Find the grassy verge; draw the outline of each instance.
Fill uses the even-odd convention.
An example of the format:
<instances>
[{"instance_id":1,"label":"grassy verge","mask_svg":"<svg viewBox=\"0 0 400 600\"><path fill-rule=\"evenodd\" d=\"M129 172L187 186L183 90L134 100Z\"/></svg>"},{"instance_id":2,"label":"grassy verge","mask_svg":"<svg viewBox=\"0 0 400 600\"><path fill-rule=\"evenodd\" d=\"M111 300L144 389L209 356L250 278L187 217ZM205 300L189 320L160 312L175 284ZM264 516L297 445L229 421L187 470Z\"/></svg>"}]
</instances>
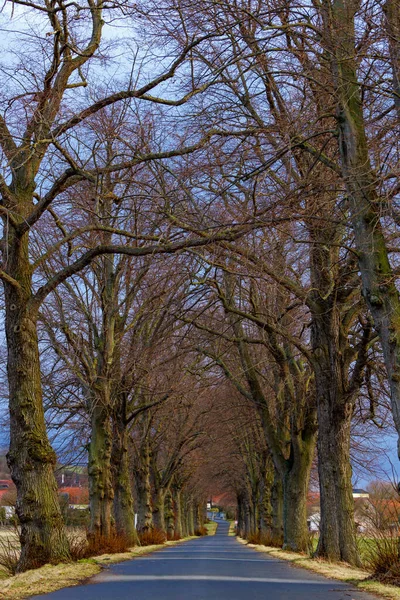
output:
<instances>
[{"instance_id":1,"label":"grassy verge","mask_svg":"<svg viewBox=\"0 0 400 600\"><path fill-rule=\"evenodd\" d=\"M215 535L217 528L218 524L214 521L212 521L210 522L205 524L204 526L207 531L207 535Z\"/></svg>"},{"instance_id":2,"label":"grassy verge","mask_svg":"<svg viewBox=\"0 0 400 600\"><path fill-rule=\"evenodd\" d=\"M177 541L170 541L163 544L133 548L130 552L115 554L107 554L83 560L73 563L54 565L46 565L38 569L33 570L10 577L4 571L0 571L0 600L21 600L29 596L49 593L64 587L79 585L89 578L97 574L107 565L132 559L166 547L175 545L193 538L185 538Z\"/></svg>"},{"instance_id":3,"label":"grassy verge","mask_svg":"<svg viewBox=\"0 0 400 600\"><path fill-rule=\"evenodd\" d=\"M350 566L344 563L329 563L329 562L311 558L303 554L286 551L268 546L249 544L241 538L237 538L240 543L246 544L250 547L258 551L270 554L270 555L290 562L294 565L312 571L330 578L345 582L354 586L363 591L369 592L384 598L392 600L400 600L400 588L394 586L382 584L369 578L372 575L366 570Z\"/></svg>"},{"instance_id":4,"label":"grassy verge","mask_svg":"<svg viewBox=\"0 0 400 600\"><path fill-rule=\"evenodd\" d=\"M234 521L230 521L229 527L228 536L235 536L235 523Z\"/></svg>"}]
</instances>

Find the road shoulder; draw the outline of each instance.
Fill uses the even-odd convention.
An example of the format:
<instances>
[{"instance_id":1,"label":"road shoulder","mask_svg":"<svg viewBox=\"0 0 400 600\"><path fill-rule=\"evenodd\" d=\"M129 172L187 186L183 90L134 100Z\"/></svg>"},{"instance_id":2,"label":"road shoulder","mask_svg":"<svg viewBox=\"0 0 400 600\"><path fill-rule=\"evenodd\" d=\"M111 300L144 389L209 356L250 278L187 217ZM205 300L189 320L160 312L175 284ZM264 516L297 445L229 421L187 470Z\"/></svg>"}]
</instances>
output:
<instances>
[{"instance_id":1,"label":"road shoulder","mask_svg":"<svg viewBox=\"0 0 400 600\"><path fill-rule=\"evenodd\" d=\"M309 570L329 578L348 583L352 585L358 589L388 600L400 600L400 587L384 584L370 578L371 574L367 571L363 569L353 567L344 563L331 563L316 559L312 559L306 555L283 550L273 547L252 544L248 544L246 540L236 537L238 542L258 551L289 562L294 566Z\"/></svg>"}]
</instances>

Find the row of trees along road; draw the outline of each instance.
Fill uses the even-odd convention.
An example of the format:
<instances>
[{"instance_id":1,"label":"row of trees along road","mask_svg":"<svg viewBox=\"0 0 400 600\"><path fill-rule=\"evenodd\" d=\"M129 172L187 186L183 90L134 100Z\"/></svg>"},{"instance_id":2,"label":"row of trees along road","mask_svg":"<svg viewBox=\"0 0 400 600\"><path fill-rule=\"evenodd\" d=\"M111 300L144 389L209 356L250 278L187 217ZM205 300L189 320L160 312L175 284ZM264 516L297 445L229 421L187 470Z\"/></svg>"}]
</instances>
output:
<instances>
[{"instance_id":1,"label":"row of trees along road","mask_svg":"<svg viewBox=\"0 0 400 600\"><path fill-rule=\"evenodd\" d=\"M70 558L54 477L55 456L44 420L50 413L61 430L82 422L82 436L88 435L91 535L109 536L114 528L134 543L133 491L137 498L140 528L166 528L171 535L193 530L201 521L199 508L209 490L199 475L206 467L205 432L214 439L212 416L217 397L237 418L226 422L242 531L266 528L290 550L306 549L306 497L314 456L317 451L322 526L316 555L359 565L353 514L350 455L355 410L376 422L385 417L385 393L390 393L394 424L400 435L399 332L400 304L396 286L398 205L399 51L399 3L327 0L219 3L113 2L14 1L5 3L1 15L4 43L0 118L2 254L11 440L8 461L17 490L17 512L21 525L21 569ZM246 405L246 421L238 434L240 401ZM380 377L383 361L388 378Z\"/></svg>"}]
</instances>

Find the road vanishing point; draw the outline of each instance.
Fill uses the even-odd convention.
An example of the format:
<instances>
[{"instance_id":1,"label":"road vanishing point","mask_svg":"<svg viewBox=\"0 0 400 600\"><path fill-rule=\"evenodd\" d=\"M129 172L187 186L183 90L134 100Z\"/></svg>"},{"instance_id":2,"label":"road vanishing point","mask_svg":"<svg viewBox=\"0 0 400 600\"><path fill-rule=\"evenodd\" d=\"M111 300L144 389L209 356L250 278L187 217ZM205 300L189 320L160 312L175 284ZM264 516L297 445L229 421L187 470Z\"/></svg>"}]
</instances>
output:
<instances>
[{"instance_id":1,"label":"road vanishing point","mask_svg":"<svg viewBox=\"0 0 400 600\"><path fill-rule=\"evenodd\" d=\"M376 600L375 596L361 592L345 583L329 579L294 566L282 560L260 553L237 542L234 537L228 536L229 523L220 522L215 536L207 536L111 566L98 575L92 578L84 585L66 588L46 595L35 596L31 599L56 600L325 600Z\"/></svg>"}]
</instances>

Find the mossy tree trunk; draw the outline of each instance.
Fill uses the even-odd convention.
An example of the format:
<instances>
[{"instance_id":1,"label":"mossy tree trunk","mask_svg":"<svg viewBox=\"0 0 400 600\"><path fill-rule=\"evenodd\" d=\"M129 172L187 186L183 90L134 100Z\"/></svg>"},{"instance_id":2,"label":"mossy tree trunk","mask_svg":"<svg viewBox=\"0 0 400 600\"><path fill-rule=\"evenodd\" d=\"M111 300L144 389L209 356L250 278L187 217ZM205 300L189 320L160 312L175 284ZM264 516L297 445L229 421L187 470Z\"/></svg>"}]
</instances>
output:
<instances>
[{"instance_id":1,"label":"mossy tree trunk","mask_svg":"<svg viewBox=\"0 0 400 600\"><path fill-rule=\"evenodd\" d=\"M95 537L99 536L110 537L112 530L112 515L114 492L111 468L112 434L112 426L110 410L109 391L106 386L92 400L91 429L91 436L89 446L88 475L89 475L90 535Z\"/></svg>"},{"instance_id":2,"label":"mossy tree trunk","mask_svg":"<svg viewBox=\"0 0 400 600\"><path fill-rule=\"evenodd\" d=\"M165 523L168 539L174 539L175 531L175 520L173 499L172 494L170 489L168 489L165 496Z\"/></svg>"},{"instance_id":3,"label":"mossy tree trunk","mask_svg":"<svg viewBox=\"0 0 400 600\"><path fill-rule=\"evenodd\" d=\"M147 531L153 527L153 516L151 492L150 473L151 466L149 445L147 438L145 438L141 448L140 464L138 469L135 473L135 480L137 497L138 513L137 527L138 531Z\"/></svg>"},{"instance_id":4,"label":"mossy tree trunk","mask_svg":"<svg viewBox=\"0 0 400 600\"><path fill-rule=\"evenodd\" d=\"M264 469L260 482L259 511L259 519L258 528L261 533L272 537L273 533L273 519L272 496L272 488L274 481L274 469L272 459L269 452L268 452L265 458Z\"/></svg>"},{"instance_id":5,"label":"mossy tree trunk","mask_svg":"<svg viewBox=\"0 0 400 600\"><path fill-rule=\"evenodd\" d=\"M391 393L392 411L397 431L400 437L400 301L389 259L389 254L380 219L380 209L381 199L378 192L376 175L371 165L363 111L361 88L357 75L357 57L355 27L357 4L350 0L323 0L321 11L324 25L323 40L329 53L336 103L337 121L339 133L340 165L348 196L362 282L363 294L374 321L374 325L380 339ZM398 2L390 0L386 5L389 31L398 28Z\"/></svg>"},{"instance_id":6,"label":"mossy tree trunk","mask_svg":"<svg viewBox=\"0 0 400 600\"><path fill-rule=\"evenodd\" d=\"M186 527L187 535L189 536L193 536L194 534L194 517L192 500L190 496L186 495L184 499L184 510L186 521Z\"/></svg>"},{"instance_id":7,"label":"mossy tree trunk","mask_svg":"<svg viewBox=\"0 0 400 600\"><path fill-rule=\"evenodd\" d=\"M393 96L398 118L400 118L400 3L396 0L386 0L386 4L384 5L384 9L386 20L386 28L388 40L391 64L392 66Z\"/></svg>"},{"instance_id":8,"label":"mossy tree trunk","mask_svg":"<svg viewBox=\"0 0 400 600\"><path fill-rule=\"evenodd\" d=\"M113 423L112 467L114 494L113 510L116 532L126 538L130 544L135 545L139 543L137 532L135 527L134 508L131 479L130 475L131 471L129 462L128 445L128 430L124 415L120 413L114 414Z\"/></svg>"},{"instance_id":9,"label":"mossy tree trunk","mask_svg":"<svg viewBox=\"0 0 400 600\"><path fill-rule=\"evenodd\" d=\"M315 447L315 433L313 432L308 436L298 436L302 439L296 440L292 437L292 441L291 456L288 460L296 463L296 468L287 469L284 475L283 488L283 513L284 535L284 547L293 551L306 551L308 544L307 511L307 498L308 488L312 463ZM295 456L298 452L299 456Z\"/></svg>"},{"instance_id":10,"label":"mossy tree trunk","mask_svg":"<svg viewBox=\"0 0 400 600\"><path fill-rule=\"evenodd\" d=\"M176 536L180 538L184 537L185 533L183 529L182 520L182 492L180 487L176 485L173 485L172 489L174 505L175 509L175 527L174 525Z\"/></svg>"},{"instance_id":11,"label":"mossy tree trunk","mask_svg":"<svg viewBox=\"0 0 400 600\"><path fill-rule=\"evenodd\" d=\"M153 511L153 518L154 526L162 531L166 531L165 518L165 500L167 489L161 487L156 490L154 497L152 513Z\"/></svg>"},{"instance_id":12,"label":"mossy tree trunk","mask_svg":"<svg viewBox=\"0 0 400 600\"><path fill-rule=\"evenodd\" d=\"M318 462L321 502L320 536L316 555L333 560L342 560L358 566L360 562L357 548L354 515L354 502L352 494L352 474L350 462L350 431L354 402L360 381L348 381L348 372L349 366L344 359L340 339L343 334L343 327L339 327L339 316L336 308L327 304L321 312L319 324L317 318L313 318L312 341L314 347L316 387L318 406ZM355 362L356 366L353 370L353 377L361 370L365 354L361 353Z\"/></svg>"},{"instance_id":13,"label":"mossy tree trunk","mask_svg":"<svg viewBox=\"0 0 400 600\"><path fill-rule=\"evenodd\" d=\"M275 467L274 472L274 479L271 491L272 524L272 535L276 545L283 545L284 538L283 509L283 489L282 480L279 474Z\"/></svg>"},{"instance_id":14,"label":"mossy tree trunk","mask_svg":"<svg viewBox=\"0 0 400 600\"><path fill-rule=\"evenodd\" d=\"M8 350L7 365L9 388L10 422L10 448L7 456L12 478L17 488L16 511L21 524L21 542L22 550L17 571L22 571L40 566L46 563L56 563L69 559L69 547L64 528L57 492L57 487L54 475L56 456L49 442L46 429L43 406L37 330L37 315L38 307L32 296L31 266L29 261L28 242L28 234L17 236L10 225L8 230L7 243L8 269L13 272L14 283L4 283L6 312L5 324Z\"/></svg>"},{"instance_id":15,"label":"mossy tree trunk","mask_svg":"<svg viewBox=\"0 0 400 600\"><path fill-rule=\"evenodd\" d=\"M316 555L334 561L344 561L357 566L361 565L357 546L354 516L354 502L352 493L351 466L349 461L350 441L351 410L348 405L338 406L335 394L325 388L324 395L326 399L320 402L319 411L318 471L319 469L321 511L320 534ZM333 403L337 404L334 409Z\"/></svg>"},{"instance_id":16,"label":"mossy tree trunk","mask_svg":"<svg viewBox=\"0 0 400 600\"><path fill-rule=\"evenodd\" d=\"M49 14L48 26L56 22L60 25L54 40L53 55L44 56L44 78L36 77L37 89L29 113L22 115L19 125L24 135L14 138L7 126L7 120L2 114L0 142L8 173L2 175L1 192L2 216L5 234L2 249L4 259L0 276L4 284L6 316L5 323L8 351L7 365L9 385L10 425L10 448L8 459L12 477L17 489L16 510L21 523L21 554L18 567L20 571L40 566L47 562L54 563L69 559L69 547L62 520L54 474L56 458L49 442L45 424L37 332L37 319L40 306L47 296L60 283L57 277L49 284L51 278L34 293L32 287L32 278L35 268L30 261L31 256L29 240L30 229L35 226L55 197L80 177L74 179L74 172L65 171L60 177L48 175L48 161L44 171L39 171L54 138L51 132L56 119L62 119L60 111L65 91L69 88L70 78L94 55L100 44L102 28L102 6L90 9L92 23L88 25L91 30L87 44L78 55L66 24L69 17L66 12L59 18ZM48 192L47 198L35 193L38 183L37 178ZM44 249L40 258L46 257ZM36 279L42 281L42 275Z\"/></svg>"},{"instance_id":17,"label":"mossy tree trunk","mask_svg":"<svg viewBox=\"0 0 400 600\"><path fill-rule=\"evenodd\" d=\"M311 290L309 296L311 319L311 346L318 414L318 463L321 503L320 536L316 554L334 561L345 561L359 566L360 560L357 548L354 518L354 503L352 493L352 474L350 460L350 429L354 406L363 378L370 336L370 323L360 317L359 284L356 274L356 262L352 254L345 260L341 260L339 248L343 238L343 230L320 209L321 199L317 198L313 206L315 215L319 216L319 222L308 224L311 245L310 262ZM331 198L325 196L323 204L325 212L331 205L331 215L335 214L336 198L334 194Z\"/></svg>"}]
</instances>

